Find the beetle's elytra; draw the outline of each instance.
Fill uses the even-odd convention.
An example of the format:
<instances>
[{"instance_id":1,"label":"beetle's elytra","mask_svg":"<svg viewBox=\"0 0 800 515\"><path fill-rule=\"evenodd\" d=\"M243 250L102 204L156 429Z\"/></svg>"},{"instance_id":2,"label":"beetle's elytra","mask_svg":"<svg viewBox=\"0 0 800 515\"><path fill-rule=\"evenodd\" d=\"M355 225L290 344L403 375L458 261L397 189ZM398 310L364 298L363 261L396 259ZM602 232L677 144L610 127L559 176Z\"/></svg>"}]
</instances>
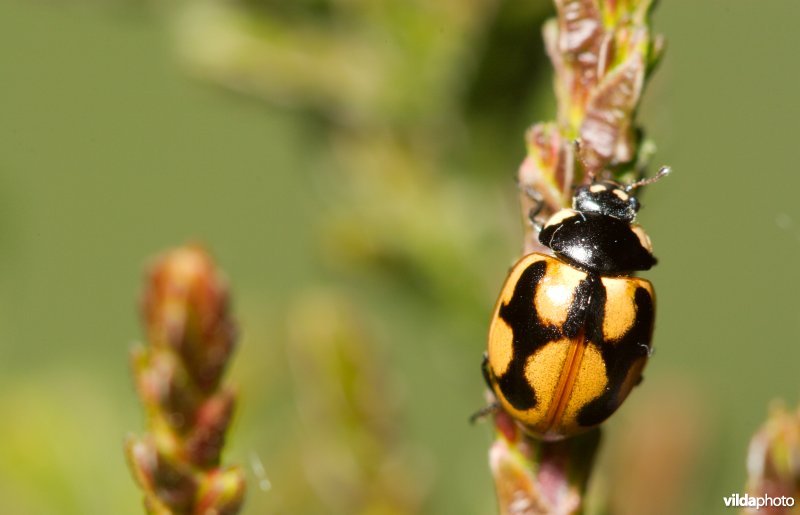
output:
<instances>
[{"instance_id":1,"label":"beetle's elytra","mask_svg":"<svg viewBox=\"0 0 800 515\"><path fill-rule=\"evenodd\" d=\"M642 371L650 354L655 312L654 289L649 281L632 276L634 272L650 269L655 263L648 235L633 221L640 204L629 192L646 181L624 186L613 181L601 181L577 188L572 209L563 209L550 218L539 233L540 242L552 250L556 257L534 252L522 258L513 266L501 290L491 321L484 367L485 379L501 405L529 434L542 439L555 440L581 433L603 422L618 408L641 378ZM667 174L665 168L658 177Z\"/></svg>"}]
</instances>

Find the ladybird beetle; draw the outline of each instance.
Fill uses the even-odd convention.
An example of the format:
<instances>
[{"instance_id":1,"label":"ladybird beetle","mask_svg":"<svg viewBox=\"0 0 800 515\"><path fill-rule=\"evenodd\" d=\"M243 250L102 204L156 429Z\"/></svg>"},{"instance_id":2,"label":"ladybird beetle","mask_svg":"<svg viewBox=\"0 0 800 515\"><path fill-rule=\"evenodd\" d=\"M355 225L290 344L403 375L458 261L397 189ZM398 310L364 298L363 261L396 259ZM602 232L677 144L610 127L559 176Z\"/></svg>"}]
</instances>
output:
<instances>
[{"instance_id":1,"label":"ladybird beetle","mask_svg":"<svg viewBox=\"0 0 800 515\"><path fill-rule=\"evenodd\" d=\"M555 257L539 253L527 254L513 266L502 288L493 313L488 336L488 351L484 358L484 377L502 407L532 436L547 440L557 440L580 433L598 425L612 414L641 380L643 368L650 354L654 320L654 289L649 281L631 276L636 272L650 269L655 263L649 238L642 228L634 222L640 204L630 192L635 188L658 179L670 171L665 167L653 178L626 185L610 180L593 181L576 189L572 208L557 211L540 230L539 242L554 252Z\"/></svg>"}]
</instances>

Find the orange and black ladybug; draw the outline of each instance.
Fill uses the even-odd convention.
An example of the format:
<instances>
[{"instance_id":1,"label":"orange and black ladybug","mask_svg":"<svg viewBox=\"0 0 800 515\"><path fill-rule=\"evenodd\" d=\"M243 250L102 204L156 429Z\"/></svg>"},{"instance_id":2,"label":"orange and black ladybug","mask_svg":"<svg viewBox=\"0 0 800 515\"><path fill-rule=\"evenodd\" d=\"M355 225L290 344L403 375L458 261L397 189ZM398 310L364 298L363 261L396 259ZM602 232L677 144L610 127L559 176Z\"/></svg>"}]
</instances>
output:
<instances>
[{"instance_id":1,"label":"orange and black ladybug","mask_svg":"<svg viewBox=\"0 0 800 515\"><path fill-rule=\"evenodd\" d=\"M631 193L633 189L666 175L670 169L664 167L655 178L626 185L609 180L594 181L575 190L572 209L559 210L540 229L539 242L553 251L555 257L539 253L527 254L513 266L501 290L490 325L488 347L483 366L485 379L503 408L530 434L541 439L556 440L583 432L601 423L615 411L642 377L642 370L651 352L655 304L653 287L649 281L631 276L636 272L650 269L656 263L649 238L642 228L634 222L640 204Z\"/></svg>"}]
</instances>

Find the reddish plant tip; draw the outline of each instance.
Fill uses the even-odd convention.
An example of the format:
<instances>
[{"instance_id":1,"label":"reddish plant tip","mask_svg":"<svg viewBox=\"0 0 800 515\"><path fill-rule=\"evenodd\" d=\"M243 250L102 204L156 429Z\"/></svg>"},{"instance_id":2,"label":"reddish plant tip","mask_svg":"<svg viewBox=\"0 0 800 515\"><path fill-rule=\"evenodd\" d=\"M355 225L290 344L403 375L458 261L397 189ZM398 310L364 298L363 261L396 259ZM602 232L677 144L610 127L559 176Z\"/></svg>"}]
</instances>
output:
<instances>
[{"instance_id":1,"label":"reddish plant tip","mask_svg":"<svg viewBox=\"0 0 800 515\"><path fill-rule=\"evenodd\" d=\"M781 504L763 507L749 507L742 512L746 514L761 512L769 514L794 512L782 504L789 498L796 499L800 494L800 409L790 410L781 402L774 402L767 420L752 438L748 449L747 464L748 475L747 492L751 497L761 497L765 496L775 499L781 498Z\"/></svg>"},{"instance_id":2,"label":"reddish plant tip","mask_svg":"<svg viewBox=\"0 0 800 515\"><path fill-rule=\"evenodd\" d=\"M216 271L214 263L208 253L199 246L186 246L171 251L157 258L150 268L142 304L142 315L149 344L153 347L170 347L180 354L187 366L187 371L202 390L209 390L215 388L234 347L235 339L235 327L228 313L228 292L226 282Z\"/></svg>"},{"instance_id":3,"label":"reddish plant tip","mask_svg":"<svg viewBox=\"0 0 800 515\"><path fill-rule=\"evenodd\" d=\"M221 376L231 356L235 341L234 324L229 312L227 287L209 255L199 246L187 246L166 253L155 260L148 270L141 308L147 343L132 352L133 371L140 398L146 409L148 432L143 438L130 438L126 446L129 465L144 494L145 507L148 513L160 515L180 514L233 515L240 509L244 495L244 475L239 468L220 469L220 458L236 401L235 390L220 386Z\"/></svg>"}]
</instances>

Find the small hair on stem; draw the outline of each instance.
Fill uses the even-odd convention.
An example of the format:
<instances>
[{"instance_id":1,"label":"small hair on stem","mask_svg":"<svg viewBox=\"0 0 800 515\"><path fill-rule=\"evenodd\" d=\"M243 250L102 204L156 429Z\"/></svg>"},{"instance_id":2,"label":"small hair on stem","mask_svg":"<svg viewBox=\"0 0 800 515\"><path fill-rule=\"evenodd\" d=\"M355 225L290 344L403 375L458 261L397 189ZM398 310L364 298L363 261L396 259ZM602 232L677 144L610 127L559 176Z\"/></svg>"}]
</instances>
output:
<instances>
[{"instance_id":1,"label":"small hair on stem","mask_svg":"<svg viewBox=\"0 0 800 515\"><path fill-rule=\"evenodd\" d=\"M573 143L574 147L575 155L583 168L587 176L593 184L596 178L598 171L597 167L590 166L585 159L582 150L582 141L580 138L576 138Z\"/></svg>"}]
</instances>

